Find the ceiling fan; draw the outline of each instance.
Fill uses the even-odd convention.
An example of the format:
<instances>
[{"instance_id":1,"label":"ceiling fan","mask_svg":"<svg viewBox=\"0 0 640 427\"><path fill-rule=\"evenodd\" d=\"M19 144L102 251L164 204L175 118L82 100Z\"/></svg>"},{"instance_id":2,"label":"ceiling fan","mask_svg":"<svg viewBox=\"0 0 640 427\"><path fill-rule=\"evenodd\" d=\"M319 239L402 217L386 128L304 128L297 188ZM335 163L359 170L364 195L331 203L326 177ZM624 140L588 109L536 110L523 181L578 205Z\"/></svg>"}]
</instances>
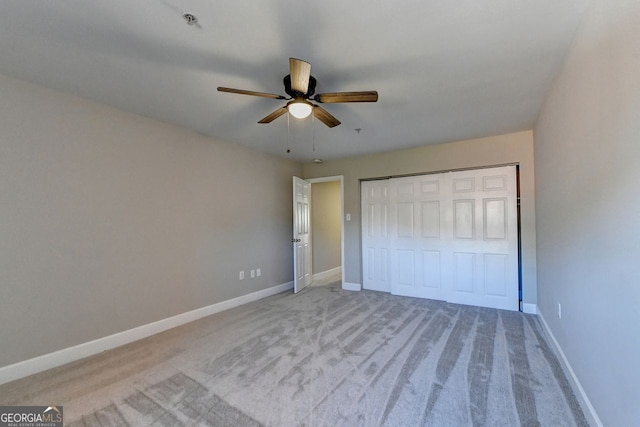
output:
<instances>
[{"instance_id":1,"label":"ceiling fan","mask_svg":"<svg viewBox=\"0 0 640 427\"><path fill-rule=\"evenodd\" d=\"M289 100L285 106L278 109L262 119L257 123L264 124L269 123L288 112L296 118L304 118L312 114L330 128L338 126L341 122L320 106L312 103L310 100L320 103L376 102L379 94L375 91L342 92L315 94L316 80L311 74L311 64L299 59L289 58L290 74L283 78L285 90L289 97L267 93L222 87L218 87L217 91L285 100Z\"/></svg>"}]
</instances>

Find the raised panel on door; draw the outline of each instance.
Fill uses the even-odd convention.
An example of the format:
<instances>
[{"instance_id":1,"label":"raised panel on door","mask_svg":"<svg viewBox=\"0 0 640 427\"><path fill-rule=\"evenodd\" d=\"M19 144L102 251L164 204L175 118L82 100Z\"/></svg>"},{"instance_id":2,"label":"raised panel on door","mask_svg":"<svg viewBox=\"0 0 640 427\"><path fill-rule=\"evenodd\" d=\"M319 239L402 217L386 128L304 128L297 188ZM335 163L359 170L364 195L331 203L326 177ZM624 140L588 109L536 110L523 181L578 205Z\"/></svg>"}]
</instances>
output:
<instances>
[{"instance_id":1,"label":"raised panel on door","mask_svg":"<svg viewBox=\"0 0 640 427\"><path fill-rule=\"evenodd\" d=\"M408 201L396 203L396 222L397 232L396 237L402 239L413 239L415 231L414 214L414 202Z\"/></svg>"},{"instance_id":2,"label":"raised panel on door","mask_svg":"<svg viewBox=\"0 0 640 427\"><path fill-rule=\"evenodd\" d=\"M441 289L442 285L441 268L441 252L436 250L422 250L422 272L423 276L422 281L422 286L434 289Z\"/></svg>"},{"instance_id":3,"label":"raised panel on door","mask_svg":"<svg viewBox=\"0 0 640 427\"><path fill-rule=\"evenodd\" d=\"M440 239L441 231L441 222L440 203L439 199L434 201L423 201L421 205L422 238L433 239Z\"/></svg>"},{"instance_id":4,"label":"raised panel on door","mask_svg":"<svg viewBox=\"0 0 640 427\"><path fill-rule=\"evenodd\" d=\"M476 254L474 253L455 252L453 255L453 290L457 293L462 293L473 294L475 286L474 285L477 280L476 273Z\"/></svg>"},{"instance_id":5,"label":"raised panel on door","mask_svg":"<svg viewBox=\"0 0 640 427\"><path fill-rule=\"evenodd\" d=\"M411 288L415 287L416 265L415 253L413 250L401 249L396 251L397 267L398 271L397 276L397 282L398 286Z\"/></svg>"},{"instance_id":6,"label":"raised panel on door","mask_svg":"<svg viewBox=\"0 0 640 427\"><path fill-rule=\"evenodd\" d=\"M297 266L296 273L297 279L301 281L304 280L307 275L307 265L305 258L306 257L307 245L303 244L296 244L295 249L296 247L296 262Z\"/></svg>"},{"instance_id":7,"label":"raised panel on door","mask_svg":"<svg viewBox=\"0 0 640 427\"><path fill-rule=\"evenodd\" d=\"M473 240L475 237L475 225L476 221L475 208L475 200L470 199L453 200L453 233L454 239L460 239Z\"/></svg>"},{"instance_id":8,"label":"raised panel on door","mask_svg":"<svg viewBox=\"0 0 640 427\"><path fill-rule=\"evenodd\" d=\"M376 181L362 181L361 186L361 215L363 267L363 289L390 292L389 267L388 200L388 180L378 180Z\"/></svg>"},{"instance_id":9,"label":"raised panel on door","mask_svg":"<svg viewBox=\"0 0 640 427\"><path fill-rule=\"evenodd\" d=\"M497 297L506 297L508 294L508 268L509 256L504 254L491 254L485 253L483 261L484 267L484 277L485 291L487 295Z\"/></svg>"},{"instance_id":10,"label":"raised panel on door","mask_svg":"<svg viewBox=\"0 0 640 427\"><path fill-rule=\"evenodd\" d=\"M508 198L505 197L501 198L487 198L483 199L484 235L485 240L504 240L508 239Z\"/></svg>"}]
</instances>

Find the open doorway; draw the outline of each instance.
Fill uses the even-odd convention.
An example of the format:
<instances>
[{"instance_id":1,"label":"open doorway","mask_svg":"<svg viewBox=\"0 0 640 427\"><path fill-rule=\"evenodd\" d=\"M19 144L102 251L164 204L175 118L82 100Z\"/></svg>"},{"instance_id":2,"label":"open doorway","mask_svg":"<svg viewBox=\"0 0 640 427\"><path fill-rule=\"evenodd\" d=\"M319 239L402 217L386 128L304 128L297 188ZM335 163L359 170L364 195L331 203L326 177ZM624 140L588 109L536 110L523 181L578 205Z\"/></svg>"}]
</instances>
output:
<instances>
[{"instance_id":1,"label":"open doorway","mask_svg":"<svg viewBox=\"0 0 640 427\"><path fill-rule=\"evenodd\" d=\"M342 175L333 177L317 178L307 180L311 185L311 234L313 285L323 285L339 281L344 282L343 272L344 256L343 179Z\"/></svg>"}]
</instances>

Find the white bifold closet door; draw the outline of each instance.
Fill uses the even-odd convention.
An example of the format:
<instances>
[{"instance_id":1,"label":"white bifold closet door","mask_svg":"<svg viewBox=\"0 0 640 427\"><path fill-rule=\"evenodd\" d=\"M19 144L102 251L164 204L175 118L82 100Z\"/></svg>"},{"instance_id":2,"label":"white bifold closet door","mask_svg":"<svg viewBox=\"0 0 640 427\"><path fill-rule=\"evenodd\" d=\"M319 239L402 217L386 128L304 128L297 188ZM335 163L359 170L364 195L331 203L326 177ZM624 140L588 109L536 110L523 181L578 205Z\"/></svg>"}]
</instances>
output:
<instances>
[{"instance_id":1,"label":"white bifold closet door","mask_svg":"<svg viewBox=\"0 0 640 427\"><path fill-rule=\"evenodd\" d=\"M362 255L363 259L363 285L365 289L387 292L391 291L389 267L390 242L388 217L389 213L389 180L377 180L361 182Z\"/></svg>"},{"instance_id":2,"label":"white bifold closet door","mask_svg":"<svg viewBox=\"0 0 640 427\"><path fill-rule=\"evenodd\" d=\"M394 294L434 299L464 304L512 310L518 310L518 251L516 173L515 166L502 167L397 178L381 181L362 182L363 288L388 291ZM386 194L386 199L372 196Z\"/></svg>"}]
</instances>

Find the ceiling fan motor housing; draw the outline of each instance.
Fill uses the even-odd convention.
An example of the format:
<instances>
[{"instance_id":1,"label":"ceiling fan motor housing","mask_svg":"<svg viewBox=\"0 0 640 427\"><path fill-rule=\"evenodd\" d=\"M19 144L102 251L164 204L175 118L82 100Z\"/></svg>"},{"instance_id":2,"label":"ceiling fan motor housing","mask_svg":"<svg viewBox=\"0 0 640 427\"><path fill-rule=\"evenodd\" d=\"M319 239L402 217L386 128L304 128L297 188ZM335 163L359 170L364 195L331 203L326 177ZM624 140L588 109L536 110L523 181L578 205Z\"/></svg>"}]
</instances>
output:
<instances>
[{"instance_id":1,"label":"ceiling fan motor housing","mask_svg":"<svg viewBox=\"0 0 640 427\"><path fill-rule=\"evenodd\" d=\"M293 98L299 98L301 97L307 99L312 96L315 92L316 80L313 76L309 76L309 80L307 93L300 93L292 89L291 84L291 76L290 74L284 77L283 81L285 88L286 93Z\"/></svg>"}]
</instances>

